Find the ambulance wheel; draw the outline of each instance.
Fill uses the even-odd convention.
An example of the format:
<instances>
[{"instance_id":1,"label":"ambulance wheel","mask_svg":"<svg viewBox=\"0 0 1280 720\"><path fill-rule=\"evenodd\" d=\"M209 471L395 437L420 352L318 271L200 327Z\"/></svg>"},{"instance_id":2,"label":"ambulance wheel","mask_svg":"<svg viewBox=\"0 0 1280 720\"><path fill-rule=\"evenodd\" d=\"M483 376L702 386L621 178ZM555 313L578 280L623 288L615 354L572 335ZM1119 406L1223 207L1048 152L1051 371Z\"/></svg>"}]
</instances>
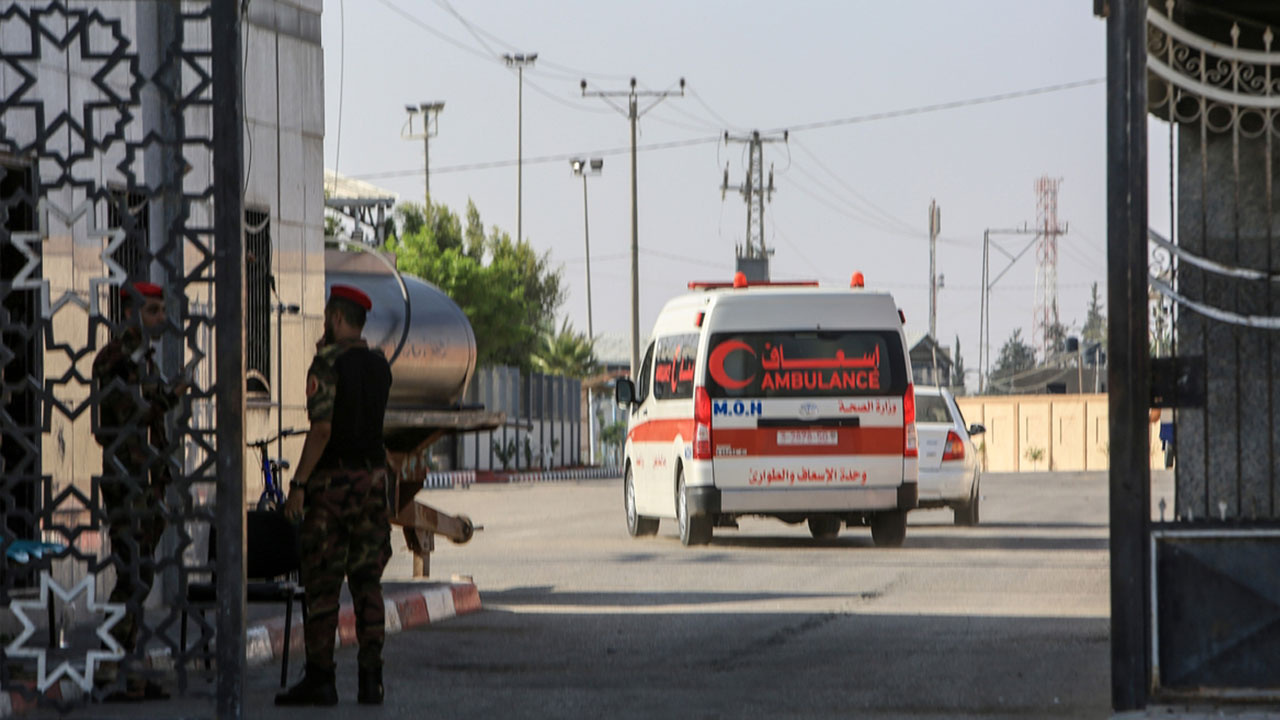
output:
<instances>
[{"instance_id":1,"label":"ambulance wheel","mask_svg":"<svg viewBox=\"0 0 1280 720\"><path fill-rule=\"evenodd\" d=\"M657 534L659 521L655 518L648 518L639 516L636 510L635 499L635 493L631 469L628 465L624 481L624 504L628 533L633 537Z\"/></svg>"},{"instance_id":2,"label":"ambulance wheel","mask_svg":"<svg viewBox=\"0 0 1280 720\"><path fill-rule=\"evenodd\" d=\"M706 515L693 517L689 517L683 469L680 469L677 481L677 495L676 499L677 511L677 519L681 543L686 546L707 544L711 540L713 529L712 518Z\"/></svg>"},{"instance_id":3,"label":"ambulance wheel","mask_svg":"<svg viewBox=\"0 0 1280 720\"><path fill-rule=\"evenodd\" d=\"M833 539L837 537L841 528L841 521L839 517L831 515L816 515L808 517L808 525L811 535L816 539Z\"/></svg>"},{"instance_id":4,"label":"ambulance wheel","mask_svg":"<svg viewBox=\"0 0 1280 720\"><path fill-rule=\"evenodd\" d=\"M873 542L878 547L899 547L905 542L907 519L907 513L899 510L876 513L871 520L871 527Z\"/></svg>"}]
</instances>

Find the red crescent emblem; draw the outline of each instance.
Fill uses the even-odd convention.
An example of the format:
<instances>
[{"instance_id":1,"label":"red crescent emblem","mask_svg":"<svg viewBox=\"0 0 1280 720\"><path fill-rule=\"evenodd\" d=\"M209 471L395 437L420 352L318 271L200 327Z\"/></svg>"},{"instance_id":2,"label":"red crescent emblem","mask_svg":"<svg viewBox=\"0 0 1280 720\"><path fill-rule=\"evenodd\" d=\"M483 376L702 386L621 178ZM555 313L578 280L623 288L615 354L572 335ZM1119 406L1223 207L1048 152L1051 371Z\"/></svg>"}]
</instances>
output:
<instances>
[{"instance_id":1,"label":"red crescent emblem","mask_svg":"<svg viewBox=\"0 0 1280 720\"><path fill-rule=\"evenodd\" d=\"M306 397L310 398L312 396L317 392L319 384L314 375L309 375L307 380L306 393Z\"/></svg>"},{"instance_id":2,"label":"red crescent emblem","mask_svg":"<svg viewBox=\"0 0 1280 720\"><path fill-rule=\"evenodd\" d=\"M725 369L725 362L730 354L735 351L748 351L752 356L756 356L754 349L743 341L737 340L730 340L719 344L709 357L709 372L716 383L726 390L736 390L744 388L756 378L754 373L745 380L739 380L729 377Z\"/></svg>"}]
</instances>

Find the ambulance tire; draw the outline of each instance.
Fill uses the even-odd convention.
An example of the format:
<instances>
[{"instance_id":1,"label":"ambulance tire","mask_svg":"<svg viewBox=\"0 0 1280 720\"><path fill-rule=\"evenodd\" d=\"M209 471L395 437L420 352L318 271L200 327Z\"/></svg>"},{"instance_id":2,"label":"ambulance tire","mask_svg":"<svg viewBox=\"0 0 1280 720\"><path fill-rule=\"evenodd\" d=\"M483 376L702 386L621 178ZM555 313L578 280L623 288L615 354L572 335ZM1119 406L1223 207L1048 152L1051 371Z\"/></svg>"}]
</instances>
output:
<instances>
[{"instance_id":1,"label":"ambulance tire","mask_svg":"<svg viewBox=\"0 0 1280 720\"><path fill-rule=\"evenodd\" d=\"M896 510L878 513L873 516L871 522L871 527L873 542L878 547L900 547L905 542L907 519L906 511Z\"/></svg>"},{"instance_id":2,"label":"ambulance tire","mask_svg":"<svg viewBox=\"0 0 1280 720\"><path fill-rule=\"evenodd\" d=\"M815 515L808 518L808 525L811 535L816 539L822 540L835 539L838 535L841 529L841 521L839 517L831 515Z\"/></svg>"},{"instance_id":3,"label":"ambulance tire","mask_svg":"<svg viewBox=\"0 0 1280 720\"><path fill-rule=\"evenodd\" d=\"M676 493L677 519L681 543L686 546L706 544L710 542L713 531L713 518L706 515L690 517L688 513L687 497L682 467L678 472Z\"/></svg>"},{"instance_id":4,"label":"ambulance tire","mask_svg":"<svg viewBox=\"0 0 1280 720\"><path fill-rule=\"evenodd\" d=\"M631 468L627 467L624 482L624 507L628 533L633 537L656 535L660 521L656 518L641 517L636 511L634 487Z\"/></svg>"}]
</instances>

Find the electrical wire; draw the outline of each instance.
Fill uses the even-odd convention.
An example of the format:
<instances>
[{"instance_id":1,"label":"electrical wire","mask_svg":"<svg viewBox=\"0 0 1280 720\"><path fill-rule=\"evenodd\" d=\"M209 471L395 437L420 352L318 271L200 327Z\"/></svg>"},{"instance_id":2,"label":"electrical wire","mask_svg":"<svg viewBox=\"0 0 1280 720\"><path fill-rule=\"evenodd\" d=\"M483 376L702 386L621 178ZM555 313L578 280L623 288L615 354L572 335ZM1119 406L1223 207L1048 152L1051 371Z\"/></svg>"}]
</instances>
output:
<instances>
[{"instance_id":1,"label":"electrical wire","mask_svg":"<svg viewBox=\"0 0 1280 720\"><path fill-rule=\"evenodd\" d=\"M742 128L733 124L726 119L711 106L707 102L697 91L686 84L686 93L690 96L704 108L715 119L725 128L729 130L742 131Z\"/></svg>"},{"instance_id":2,"label":"electrical wire","mask_svg":"<svg viewBox=\"0 0 1280 720\"><path fill-rule=\"evenodd\" d=\"M524 165L565 161L586 156L607 156L628 154L632 151L630 146L598 150L564 153L523 159ZM646 152L713 143L720 141L718 136L707 137L640 145L636 147L636 152ZM475 163L431 168L433 173L459 172L516 166L519 161L515 159L507 160ZM404 177L410 177L425 173L422 168L351 175L353 179L369 180Z\"/></svg>"},{"instance_id":3,"label":"electrical wire","mask_svg":"<svg viewBox=\"0 0 1280 720\"><path fill-rule=\"evenodd\" d=\"M330 194L336 194L339 170L344 101L345 71L345 0L339 0L340 18L340 57L339 80L339 97L335 147L335 157L333 173L333 186L330 190Z\"/></svg>"},{"instance_id":4,"label":"electrical wire","mask_svg":"<svg viewBox=\"0 0 1280 720\"><path fill-rule=\"evenodd\" d=\"M1089 79L1004 93L888 111L795 125L767 131L771 133L788 130L792 133L875 121L885 119L931 113L940 111L1017 99L1103 84L1106 78L1093 78Z\"/></svg>"},{"instance_id":5,"label":"electrical wire","mask_svg":"<svg viewBox=\"0 0 1280 720\"><path fill-rule=\"evenodd\" d=\"M482 35L512 51L518 47L512 44L468 20L446 0L435 0L437 4L449 12L490 52L494 52L491 46L481 38ZM630 76L622 75L614 75L585 71L551 61L539 58L540 62L551 68L559 71L558 75L573 80L577 80L583 77L595 77L613 80L626 80Z\"/></svg>"},{"instance_id":6,"label":"electrical wire","mask_svg":"<svg viewBox=\"0 0 1280 720\"><path fill-rule=\"evenodd\" d=\"M811 158L818 167L831 177L853 196L859 200L871 210L882 217L887 221L914 232L916 231L910 224L889 212L857 191L854 187L823 162L819 156L811 150L801 140L797 139L793 141L799 150Z\"/></svg>"}]
</instances>

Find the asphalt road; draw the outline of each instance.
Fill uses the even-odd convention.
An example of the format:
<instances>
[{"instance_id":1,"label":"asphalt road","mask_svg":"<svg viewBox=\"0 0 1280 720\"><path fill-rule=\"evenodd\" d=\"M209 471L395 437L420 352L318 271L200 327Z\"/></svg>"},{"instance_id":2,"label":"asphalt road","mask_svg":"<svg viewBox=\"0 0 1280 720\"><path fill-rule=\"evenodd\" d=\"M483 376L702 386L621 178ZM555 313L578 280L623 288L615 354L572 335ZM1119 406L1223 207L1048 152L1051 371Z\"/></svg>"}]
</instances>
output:
<instances>
[{"instance_id":1,"label":"asphalt road","mask_svg":"<svg viewBox=\"0 0 1280 720\"><path fill-rule=\"evenodd\" d=\"M813 541L805 526L748 518L738 530L718 530L709 547L682 548L673 523L664 521L657 537L633 539L625 534L620 480L516 486L485 486L432 493L440 510L468 514L485 529L464 547L440 541L432 560L432 578L471 575L482 592L484 611L390 636L385 650L388 702L378 709L355 705L355 651L338 652L340 705L330 709L277 709L271 704L278 685L278 665L256 669L247 677L245 718L348 718L352 717L563 718L1103 718L1109 717L1109 611L1106 474L1036 473L985 477L981 527L957 528L947 510L913 512L904 548L875 549L868 529L845 530L835 541ZM149 706L93 706L104 716L207 717L208 702L190 698ZM385 579L406 580L412 566L401 542ZM1153 515L1161 497L1171 497L1171 476L1161 472L1153 484Z\"/></svg>"},{"instance_id":2,"label":"asphalt road","mask_svg":"<svg viewBox=\"0 0 1280 720\"><path fill-rule=\"evenodd\" d=\"M442 510L468 514L485 528L468 546L440 543L432 561L432 576L471 575L483 593L484 612L393 636L386 646L388 704L361 717L445 716L459 718L696 718L783 717L960 718L1108 717L1109 711L1107 508L1104 473L989 475L984 481L983 526L957 529L949 511L912 512L906 545L899 549L875 549L867 529L846 530L834 541L814 542L805 528L768 520L744 520L740 530L719 530L709 547L683 548L671 522L664 522L657 537L634 540L626 535L618 480L525 486L483 486L434 494ZM354 708L354 651L340 652L342 705L331 711L267 711L275 686L270 671L249 679L249 717L343 717ZM397 556L388 577L407 573L407 557Z\"/></svg>"}]
</instances>

